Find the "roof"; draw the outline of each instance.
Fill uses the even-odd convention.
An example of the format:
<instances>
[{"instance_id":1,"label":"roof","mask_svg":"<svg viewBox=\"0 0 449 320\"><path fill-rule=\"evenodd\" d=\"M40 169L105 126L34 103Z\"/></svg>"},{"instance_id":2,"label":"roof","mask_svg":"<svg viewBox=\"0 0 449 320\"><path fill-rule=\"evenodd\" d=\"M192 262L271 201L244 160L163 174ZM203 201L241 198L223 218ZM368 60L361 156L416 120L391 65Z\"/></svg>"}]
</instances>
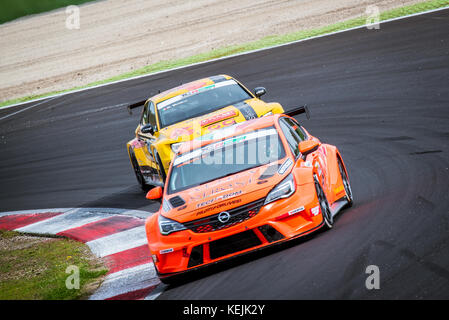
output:
<instances>
[{"instance_id":1,"label":"roof","mask_svg":"<svg viewBox=\"0 0 449 320\"><path fill-rule=\"evenodd\" d=\"M190 82L164 91L150 98L156 104L160 102L168 99L188 92L197 89L217 83L223 81L228 80L233 78L227 75L215 75Z\"/></svg>"}]
</instances>

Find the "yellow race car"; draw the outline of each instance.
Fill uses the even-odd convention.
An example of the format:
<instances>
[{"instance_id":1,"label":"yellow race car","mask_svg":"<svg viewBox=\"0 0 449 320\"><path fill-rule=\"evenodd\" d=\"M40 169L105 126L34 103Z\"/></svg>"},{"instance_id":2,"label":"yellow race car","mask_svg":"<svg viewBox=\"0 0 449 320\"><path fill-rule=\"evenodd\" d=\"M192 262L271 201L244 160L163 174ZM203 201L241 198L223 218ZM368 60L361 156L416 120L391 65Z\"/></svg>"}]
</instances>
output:
<instances>
[{"instance_id":1,"label":"yellow race car","mask_svg":"<svg viewBox=\"0 0 449 320\"><path fill-rule=\"evenodd\" d=\"M235 79L227 75L217 75L191 82L160 93L146 100L134 104L128 107L129 109L144 105L139 124L135 131L136 137L127 143L127 148L132 167L139 183L143 189L153 186L163 186L171 161L182 143L201 137L214 131L244 121L273 114L285 112L279 103L267 103L259 99L267 91L262 87L256 87L253 93Z\"/></svg>"}]
</instances>

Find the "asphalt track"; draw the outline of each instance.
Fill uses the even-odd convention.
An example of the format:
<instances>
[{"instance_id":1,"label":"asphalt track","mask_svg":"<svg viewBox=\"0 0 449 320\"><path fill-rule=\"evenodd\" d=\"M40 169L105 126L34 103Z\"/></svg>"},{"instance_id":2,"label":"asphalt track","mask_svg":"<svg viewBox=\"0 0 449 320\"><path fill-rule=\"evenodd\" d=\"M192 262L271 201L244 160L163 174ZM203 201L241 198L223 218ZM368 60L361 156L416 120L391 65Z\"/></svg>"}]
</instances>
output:
<instances>
[{"instance_id":1,"label":"asphalt track","mask_svg":"<svg viewBox=\"0 0 449 320\"><path fill-rule=\"evenodd\" d=\"M262 85L269 91L263 100L280 102L286 109L305 103L310 107L312 119L302 121L305 127L324 142L338 146L348 167L355 198L355 207L343 211L338 217L334 229L285 246L236 260L187 283L166 290L158 299L449 299L449 42L449 9L403 20L382 24L380 30L361 29L278 48L103 87L47 100L34 108L33 103L0 111L0 211L66 207L110 207L154 211L159 204L147 201L137 185L127 157L125 142L132 138L140 112L129 116L123 104L140 100L156 92L200 77L223 73L233 75L251 88ZM377 265L380 270L380 290L367 290L365 285L367 265Z\"/></svg>"}]
</instances>

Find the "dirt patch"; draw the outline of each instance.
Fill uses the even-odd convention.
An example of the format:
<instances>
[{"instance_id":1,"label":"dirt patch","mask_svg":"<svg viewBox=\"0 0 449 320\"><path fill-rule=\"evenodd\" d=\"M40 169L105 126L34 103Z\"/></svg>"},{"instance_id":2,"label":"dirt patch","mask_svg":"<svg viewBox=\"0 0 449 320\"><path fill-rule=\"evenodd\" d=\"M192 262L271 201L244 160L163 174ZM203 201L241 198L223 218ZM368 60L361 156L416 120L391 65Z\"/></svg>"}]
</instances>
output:
<instances>
[{"instance_id":1,"label":"dirt patch","mask_svg":"<svg viewBox=\"0 0 449 320\"><path fill-rule=\"evenodd\" d=\"M91 3L80 6L80 29L69 30L65 27L67 16L65 8L0 25L0 101L76 87L131 71L162 60L182 58L224 46L252 41L268 35L275 35L323 26L364 15L367 5L377 5L381 11L421 2L420 0L299 0L295 1L279 0L152 0L110 0Z\"/></svg>"}]
</instances>

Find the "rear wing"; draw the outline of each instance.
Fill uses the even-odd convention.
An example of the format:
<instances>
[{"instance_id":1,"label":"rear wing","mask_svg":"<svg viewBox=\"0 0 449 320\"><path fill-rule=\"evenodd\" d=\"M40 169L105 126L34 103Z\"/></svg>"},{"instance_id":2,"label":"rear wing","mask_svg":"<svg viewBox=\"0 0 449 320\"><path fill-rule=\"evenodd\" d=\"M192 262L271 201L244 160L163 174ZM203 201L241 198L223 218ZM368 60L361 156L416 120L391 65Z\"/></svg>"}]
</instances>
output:
<instances>
[{"instance_id":1,"label":"rear wing","mask_svg":"<svg viewBox=\"0 0 449 320\"><path fill-rule=\"evenodd\" d=\"M288 111L284 112L284 114L285 114L292 117L301 114L306 113L307 120L308 119L310 119L310 113L308 108L305 104L304 106L296 107L295 107Z\"/></svg>"},{"instance_id":2,"label":"rear wing","mask_svg":"<svg viewBox=\"0 0 449 320\"><path fill-rule=\"evenodd\" d=\"M127 106L127 109L130 115L132 114L132 109L133 109L143 106L146 102L148 100L141 100L143 101L139 101L131 104Z\"/></svg>"}]
</instances>

